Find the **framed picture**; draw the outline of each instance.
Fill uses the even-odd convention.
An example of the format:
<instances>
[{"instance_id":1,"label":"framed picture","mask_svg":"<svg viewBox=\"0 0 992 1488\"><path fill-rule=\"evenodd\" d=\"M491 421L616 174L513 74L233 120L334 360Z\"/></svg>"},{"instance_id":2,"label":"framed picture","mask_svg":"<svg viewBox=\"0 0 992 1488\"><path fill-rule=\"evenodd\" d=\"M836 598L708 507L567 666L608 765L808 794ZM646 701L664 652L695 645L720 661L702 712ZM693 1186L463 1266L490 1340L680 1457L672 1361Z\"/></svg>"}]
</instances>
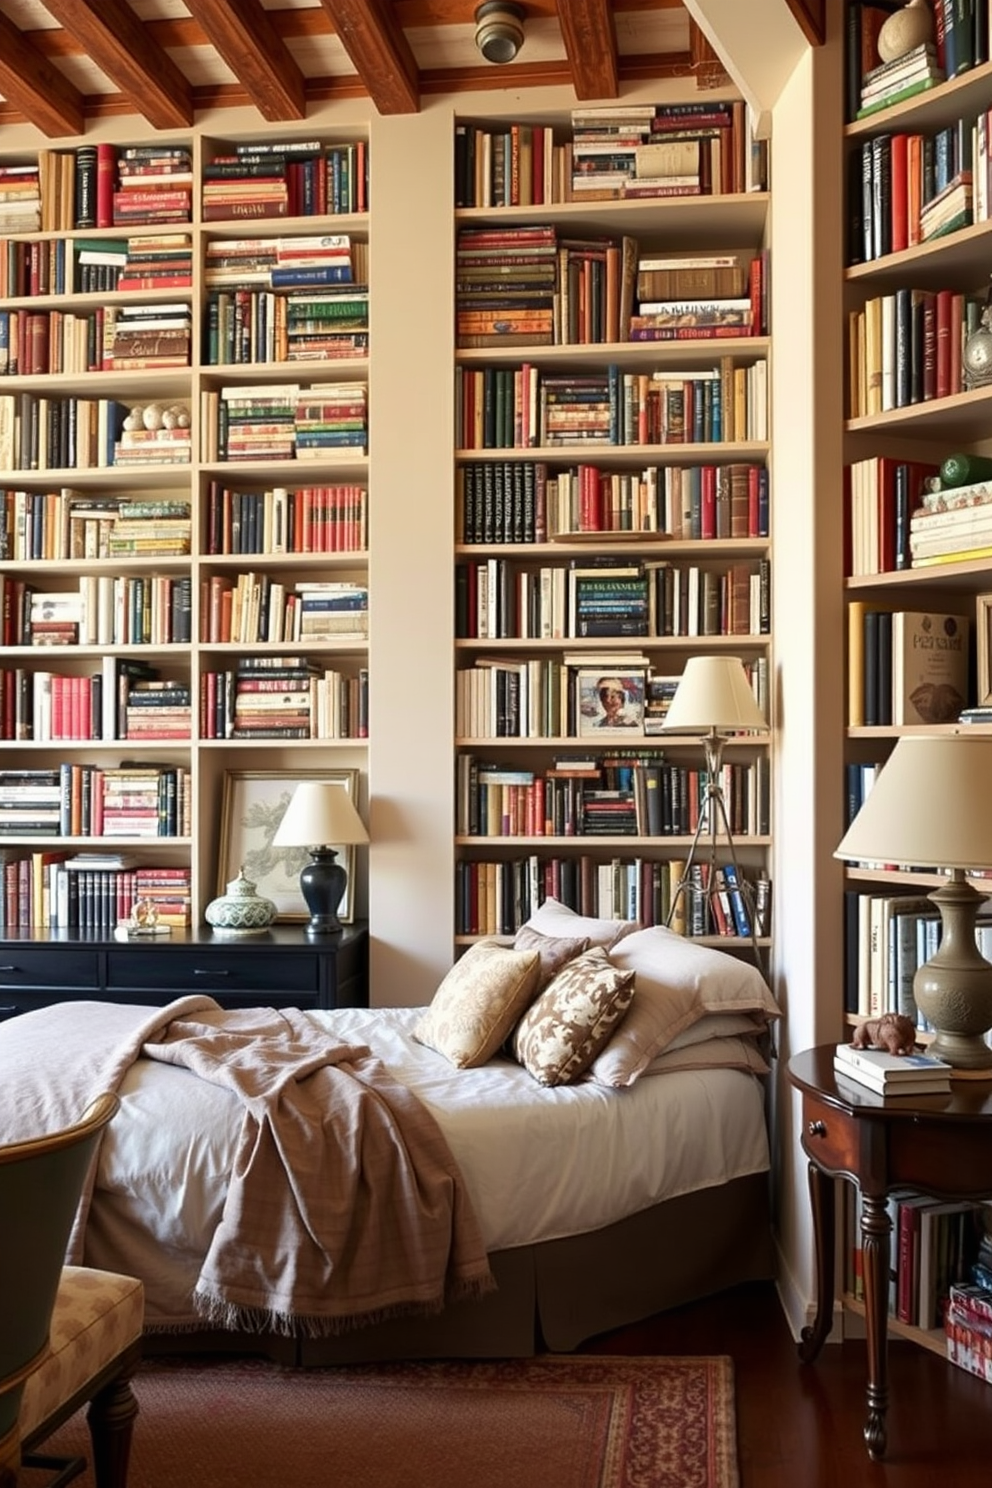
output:
<instances>
[{"instance_id":1,"label":"framed picture","mask_svg":"<svg viewBox=\"0 0 992 1488\"><path fill-rule=\"evenodd\" d=\"M976 598L976 703L980 706L992 706L992 594L978 594Z\"/></svg>"},{"instance_id":2,"label":"framed picture","mask_svg":"<svg viewBox=\"0 0 992 1488\"><path fill-rule=\"evenodd\" d=\"M627 737L644 734L645 686L645 668L612 672L580 668L576 674L578 733L580 737L603 737L615 734Z\"/></svg>"},{"instance_id":3,"label":"framed picture","mask_svg":"<svg viewBox=\"0 0 992 1488\"><path fill-rule=\"evenodd\" d=\"M256 883L258 893L276 903L278 921L306 920L310 917L299 887L299 875L310 858L306 847L274 848L272 840L296 787L302 780L338 783L357 804L358 769L311 770L299 775L281 771L226 771L223 788L217 890L220 895L242 868L248 878ZM343 923L350 923L354 916L353 890L355 846L338 847L339 860L347 871L347 887L337 914Z\"/></svg>"}]
</instances>

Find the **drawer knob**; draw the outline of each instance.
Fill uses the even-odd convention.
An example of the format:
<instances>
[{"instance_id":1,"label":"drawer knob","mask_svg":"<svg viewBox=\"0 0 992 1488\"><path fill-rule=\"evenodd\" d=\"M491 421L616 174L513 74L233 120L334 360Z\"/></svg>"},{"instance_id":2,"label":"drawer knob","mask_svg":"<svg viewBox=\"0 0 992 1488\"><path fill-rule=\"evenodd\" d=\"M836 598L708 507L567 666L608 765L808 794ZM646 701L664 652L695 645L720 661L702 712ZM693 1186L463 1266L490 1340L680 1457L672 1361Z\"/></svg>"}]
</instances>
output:
<instances>
[{"instance_id":1,"label":"drawer knob","mask_svg":"<svg viewBox=\"0 0 992 1488\"><path fill-rule=\"evenodd\" d=\"M810 1137L824 1137L826 1134L826 1124L821 1120L817 1119L808 1123L808 1133Z\"/></svg>"},{"instance_id":2,"label":"drawer knob","mask_svg":"<svg viewBox=\"0 0 992 1488\"><path fill-rule=\"evenodd\" d=\"M199 977L225 977L231 974L229 968L193 968L193 975Z\"/></svg>"}]
</instances>

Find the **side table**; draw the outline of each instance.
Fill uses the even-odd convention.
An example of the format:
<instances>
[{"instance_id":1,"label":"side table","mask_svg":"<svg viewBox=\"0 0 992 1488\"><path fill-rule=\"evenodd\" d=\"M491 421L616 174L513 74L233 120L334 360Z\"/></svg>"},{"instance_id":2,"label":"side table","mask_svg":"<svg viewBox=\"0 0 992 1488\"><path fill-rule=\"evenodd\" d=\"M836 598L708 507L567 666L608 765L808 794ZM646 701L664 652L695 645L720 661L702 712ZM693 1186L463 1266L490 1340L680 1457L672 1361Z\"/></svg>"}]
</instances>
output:
<instances>
[{"instance_id":1,"label":"side table","mask_svg":"<svg viewBox=\"0 0 992 1488\"><path fill-rule=\"evenodd\" d=\"M923 1096L881 1097L850 1082L837 1083L833 1067L834 1043L796 1054L788 1064L788 1079L802 1094L802 1147L809 1160L808 1177L816 1247L817 1312L813 1325L804 1329L798 1350L803 1363L815 1360L830 1330L834 1281L834 1179L845 1176L858 1184L862 1195L863 1268L868 1362L867 1413L864 1435L870 1457L878 1459L886 1449L887 1373L887 1316L891 1229L886 1199L893 1188L909 1188L939 1199L978 1201L992 1196L992 1082L965 1080L954 1083L951 1093Z\"/></svg>"}]
</instances>

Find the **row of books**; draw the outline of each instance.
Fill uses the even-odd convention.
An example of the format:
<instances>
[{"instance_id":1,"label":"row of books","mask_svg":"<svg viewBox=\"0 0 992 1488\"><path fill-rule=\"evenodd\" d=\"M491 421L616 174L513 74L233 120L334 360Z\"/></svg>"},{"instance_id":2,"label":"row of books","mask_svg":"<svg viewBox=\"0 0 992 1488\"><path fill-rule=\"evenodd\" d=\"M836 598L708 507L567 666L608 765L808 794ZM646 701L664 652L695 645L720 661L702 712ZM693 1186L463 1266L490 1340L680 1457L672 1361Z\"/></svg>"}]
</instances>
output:
<instances>
[{"instance_id":1,"label":"row of books","mask_svg":"<svg viewBox=\"0 0 992 1488\"><path fill-rule=\"evenodd\" d=\"M972 185L987 172L986 114L977 119L963 119L929 133L902 131L885 132L862 141L850 171L851 192L850 259L852 263L871 261L947 234L979 219ZM982 209L986 217L988 205L983 199Z\"/></svg>"},{"instance_id":2,"label":"row of books","mask_svg":"<svg viewBox=\"0 0 992 1488\"><path fill-rule=\"evenodd\" d=\"M903 1323L930 1330L941 1328L951 1306L951 1297L963 1287L974 1285L969 1280L980 1243L984 1223L980 1206L964 1202L946 1202L900 1190L887 1201L888 1218L891 1226L887 1283L887 1308L889 1316ZM849 1209L847 1284L855 1298L863 1299L864 1255L860 1223L863 1204L858 1190Z\"/></svg>"},{"instance_id":3,"label":"row of books","mask_svg":"<svg viewBox=\"0 0 992 1488\"><path fill-rule=\"evenodd\" d=\"M0 376L28 376L146 368L153 366L188 366L190 361L192 312L186 304L140 305L129 307L106 306L82 313L22 310L0 311Z\"/></svg>"},{"instance_id":4,"label":"row of books","mask_svg":"<svg viewBox=\"0 0 992 1488\"><path fill-rule=\"evenodd\" d=\"M922 503L927 484L937 475L939 467L932 463L881 456L873 456L851 463L845 470L845 573L850 576L865 576L909 569L912 565L910 539L911 519Z\"/></svg>"},{"instance_id":5,"label":"row of books","mask_svg":"<svg viewBox=\"0 0 992 1488\"><path fill-rule=\"evenodd\" d=\"M368 243L346 232L305 235L214 239L206 244L204 264L204 283L208 290L260 290L283 291L368 283Z\"/></svg>"},{"instance_id":6,"label":"row of books","mask_svg":"<svg viewBox=\"0 0 992 1488\"><path fill-rule=\"evenodd\" d=\"M46 471L189 463L191 448L188 405L179 403L164 409L159 405L144 405L137 410L115 400L41 396L27 391L14 394L0 394L0 467L5 471ZM156 419L167 413L172 424L142 425L145 408L157 408Z\"/></svg>"},{"instance_id":7,"label":"row of books","mask_svg":"<svg viewBox=\"0 0 992 1488\"><path fill-rule=\"evenodd\" d=\"M22 929L67 930L80 934L109 935L119 921L128 918L139 899L150 899L156 906L160 923L183 928L191 923L190 869L160 865L133 865L128 854L41 852L18 854L12 850L3 862L3 891L0 895L0 931L7 933Z\"/></svg>"},{"instance_id":8,"label":"row of books","mask_svg":"<svg viewBox=\"0 0 992 1488\"><path fill-rule=\"evenodd\" d=\"M199 707L199 734L201 739L226 739L367 738L369 732L368 669L360 666L350 675L303 658L283 657L284 666L269 665L276 658L246 658L234 669L202 674Z\"/></svg>"},{"instance_id":9,"label":"row of books","mask_svg":"<svg viewBox=\"0 0 992 1488\"><path fill-rule=\"evenodd\" d=\"M272 643L326 640L366 640L368 636L368 587L362 584L344 580L299 580L291 587L267 574L248 571L233 579L221 574L202 581L200 609L200 641L207 643Z\"/></svg>"},{"instance_id":10,"label":"row of books","mask_svg":"<svg viewBox=\"0 0 992 1488\"><path fill-rule=\"evenodd\" d=\"M879 0L847 0L845 46L845 95L847 120L852 121L925 92L944 80L956 78L991 59L987 0L933 0L933 36L892 62L883 63L876 44L882 25L898 6Z\"/></svg>"},{"instance_id":11,"label":"row of books","mask_svg":"<svg viewBox=\"0 0 992 1488\"><path fill-rule=\"evenodd\" d=\"M687 866L684 859L613 858L606 862L585 853L564 857L535 854L491 861L464 859L455 866L455 933L459 935L513 935L546 898L552 897L583 915L628 919L645 926L668 924L679 934L705 936L722 933L711 928L694 929L692 897L678 891ZM756 875L745 897L757 906L756 931L763 936L771 932L771 882ZM693 889L706 899L706 888Z\"/></svg>"},{"instance_id":12,"label":"row of books","mask_svg":"<svg viewBox=\"0 0 992 1488\"><path fill-rule=\"evenodd\" d=\"M190 771L182 766L129 760L116 767L63 762L60 766L0 770L0 835L7 837L77 837L136 838L189 836L190 808Z\"/></svg>"},{"instance_id":13,"label":"row of books","mask_svg":"<svg viewBox=\"0 0 992 1488\"><path fill-rule=\"evenodd\" d=\"M928 897L910 894L869 894L848 890L845 895L845 1010L860 1017L875 1017L887 1012L901 1013L925 1033L929 1026L915 1004L912 981L918 968L929 960L940 944L942 926L938 909ZM992 954L992 925L984 918L976 927L976 944L986 959Z\"/></svg>"},{"instance_id":14,"label":"row of books","mask_svg":"<svg viewBox=\"0 0 992 1488\"><path fill-rule=\"evenodd\" d=\"M709 367L659 369L652 374L627 372L612 362L599 372L551 372L525 362L519 367L461 368L456 383L456 440L462 449L518 449L590 442L623 446L691 442L728 442L767 439L767 364L763 359L743 364L728 354Z\"/></svg>"},{"instance_id":15,"label":"row of books","mask_svg":"<svg viewBox=\"0 0 992 1488\"><path fill-rule=\"evenodd\" d=\"M152 738L189 740L191 733L190 683L182 679L141 676L136 663L105 655L100 671L93 674L66 674L22 668L0 668L0 738L15 740L51 741Z\"/></svg>"},{"instance_id":16,"label":"row of books","mask_svg":"<svg viewBox=\"0 0 992 1488\"><path fill-rule=\"evenodd\" d=\"M244 460L321 459L337 450L348 449L364 455L367 447L367 385L363 383L330 383L310 386L279 384L263 387L234 385L202 392L201 422L204 433L205 460Z\"/></svg>"},{"instance_id":17,"label":"row of books","mask_svg":"<svg viewBox=\"0 0 992 1488\"><path fill-rule=\"evenodd\" d=\"M458 514L458 541L468 544L510 543L537 544L558 537L604 533L657 534L687 540L767 537L769 529L769 485L767 467L746 463L650 466L639 472L617 472L584 463L555 471L544 461L464 461L456 471L456 510Z\"/></svg>"},{"instance_id":18,"label":"row of books","mask_svg":"<svg viewBox=\"0 0 992 1488\"><path fill-rule=\"evenodd\" d=\"M544 771L513 766L504 761L486 761L473 754L459 755L457 763L456 830L459 835L490 837L568 836L607 834L655 837L688 835L696 831L709 777L707 771L667 761L659 749L610 755L560 756ZM733 836L764 835L768 830L768 779L767 756L748 763L726 763L719 779Z\"/></svg>"},{"instance_id":19,"label":"row of books","mask_svg":"<svg viewBox=\"0 0 992 1488\"><path fill-rule=\"evenodd\" d=\"M0 556L7 560L22 561L121 557L134 551L153 556L189 554L192 535L191 502L180 497L135 498L114 494L95 494L62 486L58 491L40 492L17 489L0 490ZM94 577L83 576L79 582L84 589Z\"/></svg>"},{"instance_id":20,"label":"row of books","mask_svg":"<svg viewBox=\"0 0 992 1488\"><path fill-rule=\"evenodd\" d=\"M571 566L545 565L534 569L500 558L461 561L456 567L456 636L461 639L543 639L742 635L768 634L770 623L770 569L766 559L708 566L657 559L622 561L606 566L574 560Z\"/></svg>"},{"instance_id":21,"label":"row of books","mask_svg":"<svg viewBox=\"0 0 992 1488\"><path fill-rule=\"evenodd\" d=\"M971 624L970 615L927 611L908 611L873 600L852 600L848 606L848 715L849 727L933 724L954 722L968 702Z\"/></svg>"},{"instance_id":22,"label":"row of books","mask_svg":"<svg viewBox=\"0 0 992 1488\"><path fill-rule=\"evenodd\" d=\"M221 148L204 163L202 170L202 220L274 218L367 212L369 192L367 141L359 140L327 145L318 140L289 140L285 141L240 143L227 150Z\"/></svg>"},{"instance_id":23,"label":"row of books","mask_svg":"<svg viewBox=\"0 0 992 1488\"><path fill-rule=\"evenodd\" d=\"M261 491L237 491L212 478L207 489L205 550L209 555L232 554L325 553L364 552L368 545L368 493L366 487L353 483L292 488L274 487Z\"/></svg>"},{"instance_id":24,"label":"row of books","mask_svg":"<svg viewBox=\"0 0 992 1488\"><path fill-rule=\"evenodd\" d=\"M712 102L634 106L619 103L578 108L572 112L570 138L550 126L520 121L502 125L457 124L455 136L455 195L457 207L523 206L579 199L735 193L768 189L768 158L764 143L754 140L746 111L740 103ZM666 145L696 147L681 151L660 148Z\"/></svg>"},{"instance_id":25,"label":"row of books","mask_svg":"<svg viewBox=\"0 0 992 1488\"><path fill-rule=\"evenodd\" d=\"M455 706L455 733L464 739L587 737L603 742L608 728L629 740L639 734L659 734L674 689L672 676L655 672L644 653L616 650L597 652L566 653L560 657L529 657L516 661L505 658L479 657L473 666L461 668L456 673ZM745 662L745 672L760 707L767 717L768 695L767 659L761 656ZM623 716L614 724L607 718L600 694L604 680L609 678L624 695Z\"/></svg>"},{"instance_id":26,"label":"row of books","mask_svg":"<svg viewBox=\"0 0 992 1488\"><path fill-rule=\"evenodd\" d=\"M211 291L208 297L203 354L206 365L244 365L267 362L338 360L367 357L369 347L368 324L368 289L364 284L338 285L291 291L237 289Z\"/></svg>"},{"instance_id":27,"label":"row of books","mask_svg":"<svg viewBox=\"0 0 992 1488\"><path fill-rule=\"evenodd\" d=\"M849 418L861 418L959 393L964 389L961 348L979 324L985 297L971 297L952 290L918 290L905 287L867 300L861 309L850 312L848 325L849 369Z\"/></svg>"}]
</instances>

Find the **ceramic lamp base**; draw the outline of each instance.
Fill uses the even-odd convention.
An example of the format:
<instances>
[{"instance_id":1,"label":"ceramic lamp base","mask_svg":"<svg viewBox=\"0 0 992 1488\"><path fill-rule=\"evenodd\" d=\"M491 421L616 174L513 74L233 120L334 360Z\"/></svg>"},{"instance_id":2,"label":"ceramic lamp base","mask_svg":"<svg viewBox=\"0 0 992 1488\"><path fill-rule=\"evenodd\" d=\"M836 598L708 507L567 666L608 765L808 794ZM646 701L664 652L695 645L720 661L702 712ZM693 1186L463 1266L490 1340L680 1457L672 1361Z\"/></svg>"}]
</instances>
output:
<instances>
[{"instance_id":1,"label":"ceramic lamp base","mask_svg":"<svg viewBox=\"0 0 992 1488\"><path fill-rule=\"evenodd\" d=\"M310 912L310 918L305 927L307 937L317 937L338 933L344 928L337 914L347 885L347 874L343 865L338 862L336 849L322 846L310 848L311 860L300 873L300 885L303 898Z\"/></svg>"}]
</instances>

